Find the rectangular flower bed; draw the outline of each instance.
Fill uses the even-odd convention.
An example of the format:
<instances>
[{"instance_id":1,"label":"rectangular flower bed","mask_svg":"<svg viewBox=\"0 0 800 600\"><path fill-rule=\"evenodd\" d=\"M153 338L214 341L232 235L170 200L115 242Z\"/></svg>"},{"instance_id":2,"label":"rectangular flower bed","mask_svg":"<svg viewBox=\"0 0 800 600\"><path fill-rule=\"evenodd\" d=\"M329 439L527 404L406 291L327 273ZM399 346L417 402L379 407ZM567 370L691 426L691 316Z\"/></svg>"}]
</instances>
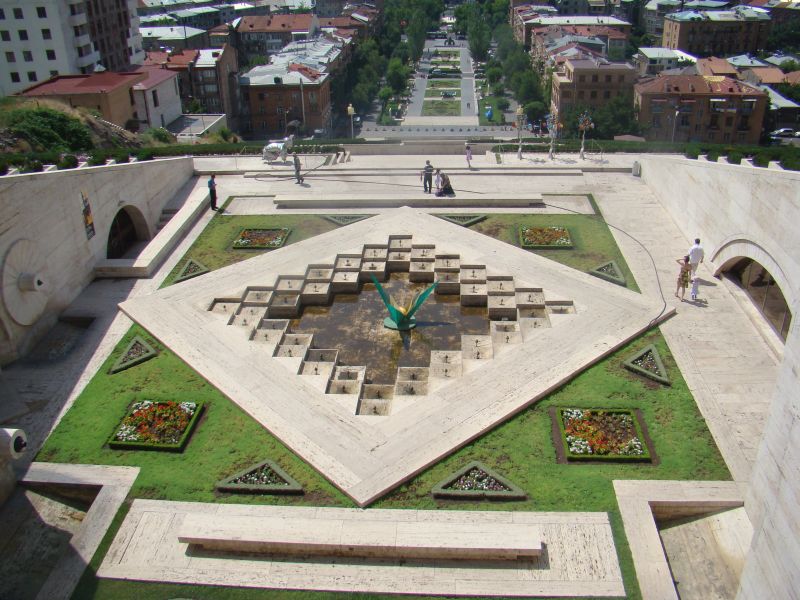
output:
<instances>
[{"instance_id":1,"label":"rectangular flower bed","mask_svg":"<svg viewBox=\"0 0 800 600\"><path fill-rule=\"evenodd\" d=\"M560 439L559 458L564 458L566 462L584 461L631 462L652 462L654 457L652 446L638 410L616 409L596 409L552 408L550 413L554 423L554 438L557 431Z\"/></svg>"},{"instance_id":2,"label":"rectangular flower bed","mask_svg":"<svg viewBox=\"0 0 800 600\"><path fill-rule=\"evenodd\" d=\"M521 226L519 230L520 244L522 247L532 249L571 249L573 246L571 237L567 228L558 226L542 227L533 227Z\"/></svg>"},{"instance_id":3,"label":"rectangular flower bed","mask_svg":"<svg viewBox=\"0 0 800 600\"><path fill-rule=\"evenodd\" d=\"M475 461L470 463L458 471L452 474L435 486L432 491L432 495L436 498L445 499L474 500L525 500L528 496L522 489L492 471L480 462Z\"/></svg>"},{"instance_id":4,"label":"rectangular flower bed","mask_svg":"<svg viewBox=\"0 0 800 600\"><path fill-rule=\"evenodd\" d=\"M290 229L286 228L281 228L277 229L243 229L237 238L232 242L232 248L237 249L273 249L282 246L286 241L290 233Z\"/></svg>"},{"instance_id":5,"label":"rectangular flower bed","mask_svg":"<svg viewBox=\"0 0 800 600\"><path fill-rule=\"evenodd\" d=\"M269 494L288 495L303 494L303 487L275 463L269 459L249 467L220 482L215 486L218 491L232 493Z\"/></svg>"},{"instance_id":6,"label":"rectangular flower bed","mask_svg":"<svg viewBox=\"0 0 800 600\"><path fill-rule=\"evenodd\" d=\"M145 400L134 402L108 441L110 447L116 449L159 450L181 452L185 446L203 410L203 402L154 401Z\"/></svg>"}]
</instances>

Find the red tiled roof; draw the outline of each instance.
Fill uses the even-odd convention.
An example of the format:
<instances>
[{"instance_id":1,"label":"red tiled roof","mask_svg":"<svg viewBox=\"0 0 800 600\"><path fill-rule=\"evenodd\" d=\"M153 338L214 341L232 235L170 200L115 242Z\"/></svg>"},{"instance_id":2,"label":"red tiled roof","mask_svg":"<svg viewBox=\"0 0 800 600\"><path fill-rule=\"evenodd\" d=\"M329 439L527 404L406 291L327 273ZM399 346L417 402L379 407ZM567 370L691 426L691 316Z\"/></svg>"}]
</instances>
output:
<instances>
[{"instance_id":1,"label":"red tiled roof","mask_svg":"<svg viewBox=\"0 0 800 600\"><path fill-rule=\"evenodd\" d=\"M741 81L729 77L717 76L687 75L671 75L658 77L636 84L635 89L640 93L658 94L671 93L686 95L692 94L737 95L761 95L765 93L757 88Z\"/></svg>"},{"instance_id":2,"label":"red tiled roof","mask_svg":"<svg viewBox=\"0 0 800 600\"><path fill-rule=\"evenodd\" d=\"M800 84L800 71L794 71L786 74L785 75L784 81L792 85L796 85Z\"/></svg>"},{"instance_id":3,"label":"red tiled roof","mask_svg":"<svg viewBox=\"0 0 800 600\"><path fill-rule=\"evenodd\" d=\"M252 32L263 33L268 33L302 31L307 31L311 28L313 15L309 13L283 15L279 14L273 15L266 15L246 16L242 18L237 28L237 32L244 33Z\"/></svg>"},{"instance_id":4,"label":"red tiled roof","mask_svg":"<svg viewBox=\"0 0 800 600\"><path fill-rule=\"evenodd\" d=\"M176 78L179 75L174 71L151 65L140 67L133 72L145 74L146 78L134 85L134 89L139 90L145 90L153 88L167 80Z\"/></svg>"},{"instance_id":5,"label":"red tiled roof","mask_svg":"<svg viewBox=\"0 0 800 600\"><path fill-rule=\"evenodd\" d=\"M146 77L141 73L129 73L103 72L87 75L72 75L58 76L46 81L23 90L19 95L28 96L35 96L106 93L124 86L132 86Z\"/></svg>"},{"instance_id":6,"label":"red tiled roof","mask_svg":"<svg viewBox=\"0 0 800 600\"><path fill-rule=\"evenodd\" d=\"M176 66L174 67L186 66L195 62L199 55L199 51L195 49L186 49L179 52L150 51L146 53L145 59L143 64L146 66Z\"/></svg>"},{"instance_id":7,"label":"red tiled roof","mask_svg":"<svg viewBox=\"0 0 800 600\"><path fill-rule=\"evenodd\" d=\"M288 67L288 72L296 72L300 73L309 79L313 81L317 80L320 76L320 72L316 70L305 65L300 64L296 63L291 63Z\"/></svg>"},{"instance_id":8,"label":"red tiled roof","mask_svg":"<svg viewBox=\"0 0 800 600\"><path fill-rule=\"evenodd\" d=\"M749 69L758 79L762 84L771 85L781 83L785 80L785 75L781 69L777 67L756 67Z\"/></svg>"},{"instance_id":9,"label":"red tiled roof","mask_svg":"<svg viewBox=\"0 0 800 600\"><path fill-rule=\"evenodd\" d=\"M699 58L696 63L697 72L702 75L713 75L728 76L726 75L737 76L737 70L725 59L717 57Z\"/></svg>"}]
</instances>

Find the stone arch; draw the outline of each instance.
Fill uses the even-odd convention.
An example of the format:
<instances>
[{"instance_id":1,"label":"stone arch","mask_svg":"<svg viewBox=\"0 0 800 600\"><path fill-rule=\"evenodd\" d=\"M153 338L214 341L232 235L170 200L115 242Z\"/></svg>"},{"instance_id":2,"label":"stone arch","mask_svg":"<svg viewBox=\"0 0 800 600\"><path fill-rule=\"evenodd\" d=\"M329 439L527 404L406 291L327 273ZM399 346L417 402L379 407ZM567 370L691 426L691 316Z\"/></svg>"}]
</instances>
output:
<instances>
[{"instance_id":1,"label":"stone arch","mask_svg":"<svg viewBox=\"0 0 800 600\"><path fill-rule=\"evenodd\" d=\"M139 209L132 205L126 205L121 208L115 216L109 229L106 254L108 259L121 258L136 242L150 240L150 234L146 219Z\"/></svg>"}]
</instances>

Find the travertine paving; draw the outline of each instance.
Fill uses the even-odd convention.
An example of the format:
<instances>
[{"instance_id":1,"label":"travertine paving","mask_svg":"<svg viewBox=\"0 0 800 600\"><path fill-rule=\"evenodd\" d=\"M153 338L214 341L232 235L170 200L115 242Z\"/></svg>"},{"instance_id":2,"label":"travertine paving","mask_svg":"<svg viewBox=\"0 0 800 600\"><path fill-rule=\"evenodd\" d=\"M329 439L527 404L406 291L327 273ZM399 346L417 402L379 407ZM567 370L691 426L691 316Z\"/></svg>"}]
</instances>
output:
<instances>
[{"instance_id":1,"label":"travertine paving","mask_svg":"<svg viewBox=\"0 0 800 600\"><path fill-rule=\"evenodd\" d=\"M659 302L430 215L403 208L285 247L152 294L121 303L122 310L159 339L207 379L363 507L461 445L514 414L649 327L664 315ZM549 315L554 327L538 329L530 338L504 348L488 361L486 354L465 362L464 376L452 380L391 417L358 416L350 405L334 402L309 379L287 371L287 362L296 374L303 357L276 357L251 342L248 327L228 327L229 315L210 310L216 298L242 298L248 286L274 287L279 276L304 276L309 264L334 264L338 254L360 254L364 244L386 244L387 238L413 235L414 243L428 243L471 264L485 265L490 273L511 276L518 282L544 289L549 299L573 301L574 312Z\"/></svg>"},{"instance_id":2,"label":"travertine paving","mask_svg":"<svg viewBox=\"0 0 800 600\"><path fill-rule=\"evenodd\" d=\"M385 510L253 506L135 500L98 572L101 577L184 583L289 589L322 589L331 591L482 596L547 596L614 597L625 596L608 517L605 513L557 513ZM454 522L467 522L479 527L533 526L540 531L545 550L542 556L513 560L495 561L410 559L404 560L333 557L295 557L234 555L193 548L177 540L186 519L201 519L205 516L211 518L252 519L254 523L264 519L300 517L309 524L371 520L399 529L414 524L430 524L431 531Z\"/></svg>"}]
</instances>

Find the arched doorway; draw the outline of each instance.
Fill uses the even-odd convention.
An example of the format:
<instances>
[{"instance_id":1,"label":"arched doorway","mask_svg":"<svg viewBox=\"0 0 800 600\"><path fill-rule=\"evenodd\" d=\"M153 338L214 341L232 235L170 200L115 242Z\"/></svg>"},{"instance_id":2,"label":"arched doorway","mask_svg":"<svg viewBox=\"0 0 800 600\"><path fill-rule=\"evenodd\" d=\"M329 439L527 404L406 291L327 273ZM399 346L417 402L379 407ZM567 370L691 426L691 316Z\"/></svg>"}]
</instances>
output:
<instances>
[{"instance_id":1,"label":"arched doorway","mask_svg":"<svg viewBox=\"0 0 800 600\"><path fill-rule=\"evenodd\" d=\"M733 280L743 288L752 301L783 341L785 341L791 324L792 315L788 304L780 288L768 270L756 261L750 258L741 258L732 265L727 271Z\"/></svg>"},{"instance_id":2,"label":"arched doorway","mask_svg":"<svg viewBox=\"0 0 800 600\"><path fill-rule=\"evenodd\" d=\"M124 207L117 214L112 222L109 233L107 247L107 259L114 259L122 258L135 246L138 241L148 239L147 228L144 218L138 210L134 207Z\"/></svg>"}]
</instances>

